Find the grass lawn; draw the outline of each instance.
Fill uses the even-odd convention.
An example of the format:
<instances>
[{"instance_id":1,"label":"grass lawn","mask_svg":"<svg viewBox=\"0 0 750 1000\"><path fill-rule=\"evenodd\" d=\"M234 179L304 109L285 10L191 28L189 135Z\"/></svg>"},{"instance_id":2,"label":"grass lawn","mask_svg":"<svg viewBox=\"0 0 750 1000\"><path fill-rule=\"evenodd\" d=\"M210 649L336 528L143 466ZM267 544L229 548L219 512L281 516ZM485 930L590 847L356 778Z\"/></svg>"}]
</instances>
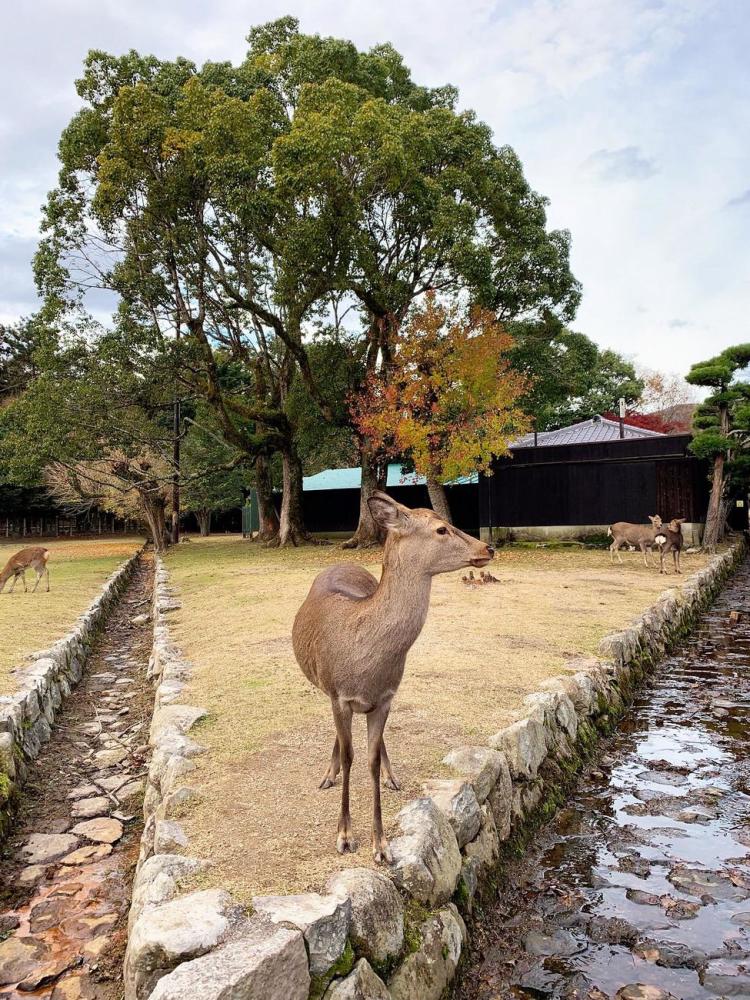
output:
<instances>
[{"instance_id":1,"label":"grass lawn","mask_svg":"<svg viewBox=\"0 0 750 1000\"><path fill-rule=\"evenodd\" d=\"M50 549L50 593L46 592L43 578L35 594L30 593L37 576L32 569L26 575L29 593L24 593L21 579L17 581L13 594L9 592L12 581L8 581L0 599L0 693L6 693L14 687L12 668L19 665L28 654L48 646L67 632L74 621L88 606L107 577L143 542L140 538L125 538L82 540L23 541L16 540L0 544L0 568L20 549L40 544Z\"/></svg>"},{"instance_id":2,"label":"grass lawn","mask_svg":"<svg viewBox=\"0 0 750 1000\"><path fill-rule=\"evenodd\" d=\"M292 654L292 621L317 572L334 561L357 560L379 575L379 551L344 552L338 547L309 547L286 551L268 550L235 537L222 536L192 541L169 554L167 562L184 607L171 616L175 637L195 669L185 700L209 709L197 737L211 752L195 759L199 770L190 783L201 790L201 800L184 818L192 852L214 861L203 881L229 889L248 902L254 894L319 889L333 868L371 863L369 846L371 807L364 717L354 717L355 759L352 772L352 815L361 851L339 858L334 849L341 785L323 792L316 788L328 765L334 736L329 700L305 680ZM624 554L624 566L611 566L607 551L581 550L501 549L490 568L501 584L470 589L462 585L460 572L435 578L427 624L410 654L386 732L390 757L403 791L382 793L386 825L406 801L420 794L421 781L441 773L440 760L451 747L482 740L518 717L522 699L544 679L558 673L566 657L594 652L604 633L625 626L663 591L705 565L703 555L683 556L683 577L661 577L656 569L645 569L640 554Z\"/></svg>"}]
</instances>

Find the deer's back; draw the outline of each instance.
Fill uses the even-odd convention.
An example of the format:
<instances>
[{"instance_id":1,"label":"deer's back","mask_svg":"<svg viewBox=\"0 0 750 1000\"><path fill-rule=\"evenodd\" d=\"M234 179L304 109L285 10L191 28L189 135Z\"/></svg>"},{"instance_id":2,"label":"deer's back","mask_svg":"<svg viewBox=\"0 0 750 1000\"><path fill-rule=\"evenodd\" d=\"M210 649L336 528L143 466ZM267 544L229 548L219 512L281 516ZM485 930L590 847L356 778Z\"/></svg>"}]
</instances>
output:
<instances>
[{"instance_id":1,"label":"deer's back","mask_svg":"<svg viewBox=\"0 0 750 1000\"><path fill-rule=\"evenodd\" d=\"M651 524L638 524L627 522L616 522L611 525L612 535L635 540L641 537L651 536L655 534L655 530Z\"/></svg>"},{"instance_id":2,"label":"deer's back","mask_svg":"<svg viewBox=\"0 0 750 1000\"><path fill-rule=\"evenodd\" d=\"M34 546L21 549L11 557L6 564L5 569L12 569L28 567L32 567L36 568L45 565L49 557L49 550L41 546Z\"/></svg>"},{"instance_id":3,"label":"deer's back","mask_svg":"<svg viewBox=\"0 0 750 1000\"><path fill-rule=\"evenodd\" d=\"M377 588L378 582L372 574L359 565L343 563L334 565L321 572L315 579L311 587L307 600L323 600L332 595L340 595L353 601L359 601L372 595Z\"/></svg>"}]
</instances>

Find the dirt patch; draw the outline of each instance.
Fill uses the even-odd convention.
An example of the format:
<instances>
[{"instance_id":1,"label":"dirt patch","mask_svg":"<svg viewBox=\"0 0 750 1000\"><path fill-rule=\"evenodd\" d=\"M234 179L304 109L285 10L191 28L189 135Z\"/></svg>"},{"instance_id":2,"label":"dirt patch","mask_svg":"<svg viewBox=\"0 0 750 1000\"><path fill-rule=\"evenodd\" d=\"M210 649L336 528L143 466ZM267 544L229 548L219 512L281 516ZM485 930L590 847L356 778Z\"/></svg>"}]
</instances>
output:
<instances>
[{"instance_id":1,"label":"dirt patch","mask_svg":"<svg viewBox=\"0 0 750 1000\"><path fill-rule=\"evenodd\" d=\"M17 540L0 544L0 569L16 551L33 544L41 544L50 549L50 593L45 592L43 580L35 594L30 593L37 576L32 570L27 573L28 593L24 593L22 582L18 581L11 595L9 581L0 597L0 695L14 689L13 671L30 653L48 646L66 633L78 615L84 612L106 579L143 541L137 538L118 538L110 540L47 541Z\"/></svg>"},{"instance_id":2,"label":"dirt patch","mask_svg":"<svg viewBox=\"0 0 750 1000\"><path fill-rule=\"evenodd\" d=\"M293 618L317 572L332 562L357 561L379 574L378 552L350 553L333 548L305 548L288 552L271 551L237 539L215 538L194 543L169 554L168 564L184 603L173 617L175 637L196 670L186 699L209 709L196 737L212 751L197 761L199 770L192 783L202 789L202 800L185 820L192 851L215 862L203 882L225 886L248 902L254 893L317 889L334 868L369 863L370 794L364 719L355 720L352 813L361 852L339 859L334 847L340 788L317 791L330 757L334 733L328 700L304 679L294 659L289 640ZM409 655L404 680L396 698L385 736L391 760L403 787L401 793L383 792L384 817L389 824L406 800L419 794L422 781L440 772L440 760L448 750L465 742L482 740L518 717L523 697L561 669L570 655L594 653L603 634L626 625L665 589L705 565L703 556L687 556L684 577L664 577L625 554L625 565L610 567L607 552L584 550L505 550L500 552L491 569L501 584L473 589L463 586L460 573L435 578L428 622Z\"/></svg>"}]
</instances>

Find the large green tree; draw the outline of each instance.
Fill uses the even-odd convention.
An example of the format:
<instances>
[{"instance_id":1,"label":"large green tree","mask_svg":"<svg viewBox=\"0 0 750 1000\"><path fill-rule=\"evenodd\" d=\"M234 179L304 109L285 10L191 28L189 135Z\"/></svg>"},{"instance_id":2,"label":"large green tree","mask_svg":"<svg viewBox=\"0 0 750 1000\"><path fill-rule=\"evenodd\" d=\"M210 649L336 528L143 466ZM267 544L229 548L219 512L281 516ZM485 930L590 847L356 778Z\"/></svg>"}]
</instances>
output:
<instances>
[{"instance_id":1,"label":"large green tree","mask_svg":"<svg viewBox=\"0 0 750 1000\"><path fill-rule=\"evenodd\" d=\"M710 389L709 395L697 409L694 419L695 434L690 446L694 454L711 462L711 490L703 539L703 548L712 552L723 536L728 492L727 470L734 464L739 475L747 475L746 462L743 455L735 457L736 452L741 451L750 434L750 384L743 376L750 363L750 343L731 346L716 356L692 366L686 378L690 384Z\"/></svg>"},{"instance_id":2,"label":"large green tree","mask_svg":"<svg viewBox=\"0 0 750 1000\"><path fill-rule=\"evenodd\" d=\"M450 88L419 95L419 100L388 101L340 79L330 79L319 87L303 89L291 130L275 143L277 171L282 187L298 203L335 218L344 214L348 221L342 240L348 262L344 291L352 298L363 323L365 377L387 379L403 322L421 298L432 292L462 296L493 311L501 321L552 313L573 317L580 291L568 265L569 238L567 233L546 230L545 200L526 183L519 160L509 147L495 147L489 128L469 113L455 111L455 94ZM383 488L386 465L365 439L362 443L362 493L359 526L350 544L368 544L378 536L366 501L374 488Z\"/></svg>"},{"instance_id":3,"label":"large green tree","mask_svg":"<svg viewBox=\"0 0 750 1000\"><path fill-rule=\"evenodd\" d=\"M187 61L162 62L133 53L117 58L97 51L89 56L78 90L85 105L62 135L60 183L46 207L46 235L37 258L37 277L48 299L73 303L93 285L115 291L135 325L150 323L162 340L179 340L185 358L178 375L188 393L201 394L214 409L227 441L254 459L281 453L283 486L280 540L294 542L304 535L301 512L302 470L291 403L297 378L325 420L338 427L345 418L342 403L316 375L310 354L311 326L332 327L331 316L347 308L360 336L351 343L353 361L385 378L401 324L413 302L431 289L462 291L505 319L550 310L571 317L579 292L568 268L568 234L547 232L543 198L529 189L513 151L494 146L488 127L456 109L453 89L418 87L390 45L360 53L351 43L301 34L289 17L252 31L246 59L238 66L210 63L199 70ZM355 540L366 542L375 536L365 497L380 480L372 471L377 462L365 449L363 457L363 520ZM250 373L237 392L221 381L216 350L228 353Z\"/></svg>"}]
</instances>

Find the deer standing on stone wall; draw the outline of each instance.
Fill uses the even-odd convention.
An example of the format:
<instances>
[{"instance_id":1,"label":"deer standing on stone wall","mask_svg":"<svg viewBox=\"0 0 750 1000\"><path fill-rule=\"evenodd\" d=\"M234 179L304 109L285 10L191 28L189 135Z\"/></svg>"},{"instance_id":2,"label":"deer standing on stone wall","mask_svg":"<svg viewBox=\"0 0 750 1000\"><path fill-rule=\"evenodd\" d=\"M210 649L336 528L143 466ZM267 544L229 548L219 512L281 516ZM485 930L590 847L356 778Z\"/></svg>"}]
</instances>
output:
<instances>
[{"instance_id":1,"label":"deer standing on stone wall","mask_svg":"<svg viewBox=\"0 0 750 1000\"><path fill-rule=\"evenodd\" d=\"M340 854L358 849L352 830L349 802L350 772L353 756L351 727L354 712L367 715L368 759L373 791L372 850L376 862L391 861L391 853L381 825L380 774L384 770L386 787L399 790L382 737L392 702L403 676L406 655L423 628L428 610L432 576L464 568L486 566L495 554L493 548L453 527L430 509L408 509L379 491L367 501L374 521L387 531L380 582L360 565L337 564L317 575L293 625L293 647L298 663L308 679L330 697L336 732L331 762L319 788L334 786L339 770L343 772L341 806L336 847Z\"/></svg>"},{"instance_id":2,"label":"deer standing on stone wall","mask_svg":"<svg viewBox=\"0 0 750 1000\"><path fill-rule=\"evenodd\" d=\"M49 550L40 546L23 548L10 558L0 574L0 594L9 578L13 577L13 582L8 593L13 592L17 579L21 577L24 587L24 593L28 590L25 577L25 573L28 568L34 569L37 574L37 578L32 593L36 591L42 576L46 576L46 591L49 592L49 570L47 564L50 554Z\"/></svg>"}]
</instances>

